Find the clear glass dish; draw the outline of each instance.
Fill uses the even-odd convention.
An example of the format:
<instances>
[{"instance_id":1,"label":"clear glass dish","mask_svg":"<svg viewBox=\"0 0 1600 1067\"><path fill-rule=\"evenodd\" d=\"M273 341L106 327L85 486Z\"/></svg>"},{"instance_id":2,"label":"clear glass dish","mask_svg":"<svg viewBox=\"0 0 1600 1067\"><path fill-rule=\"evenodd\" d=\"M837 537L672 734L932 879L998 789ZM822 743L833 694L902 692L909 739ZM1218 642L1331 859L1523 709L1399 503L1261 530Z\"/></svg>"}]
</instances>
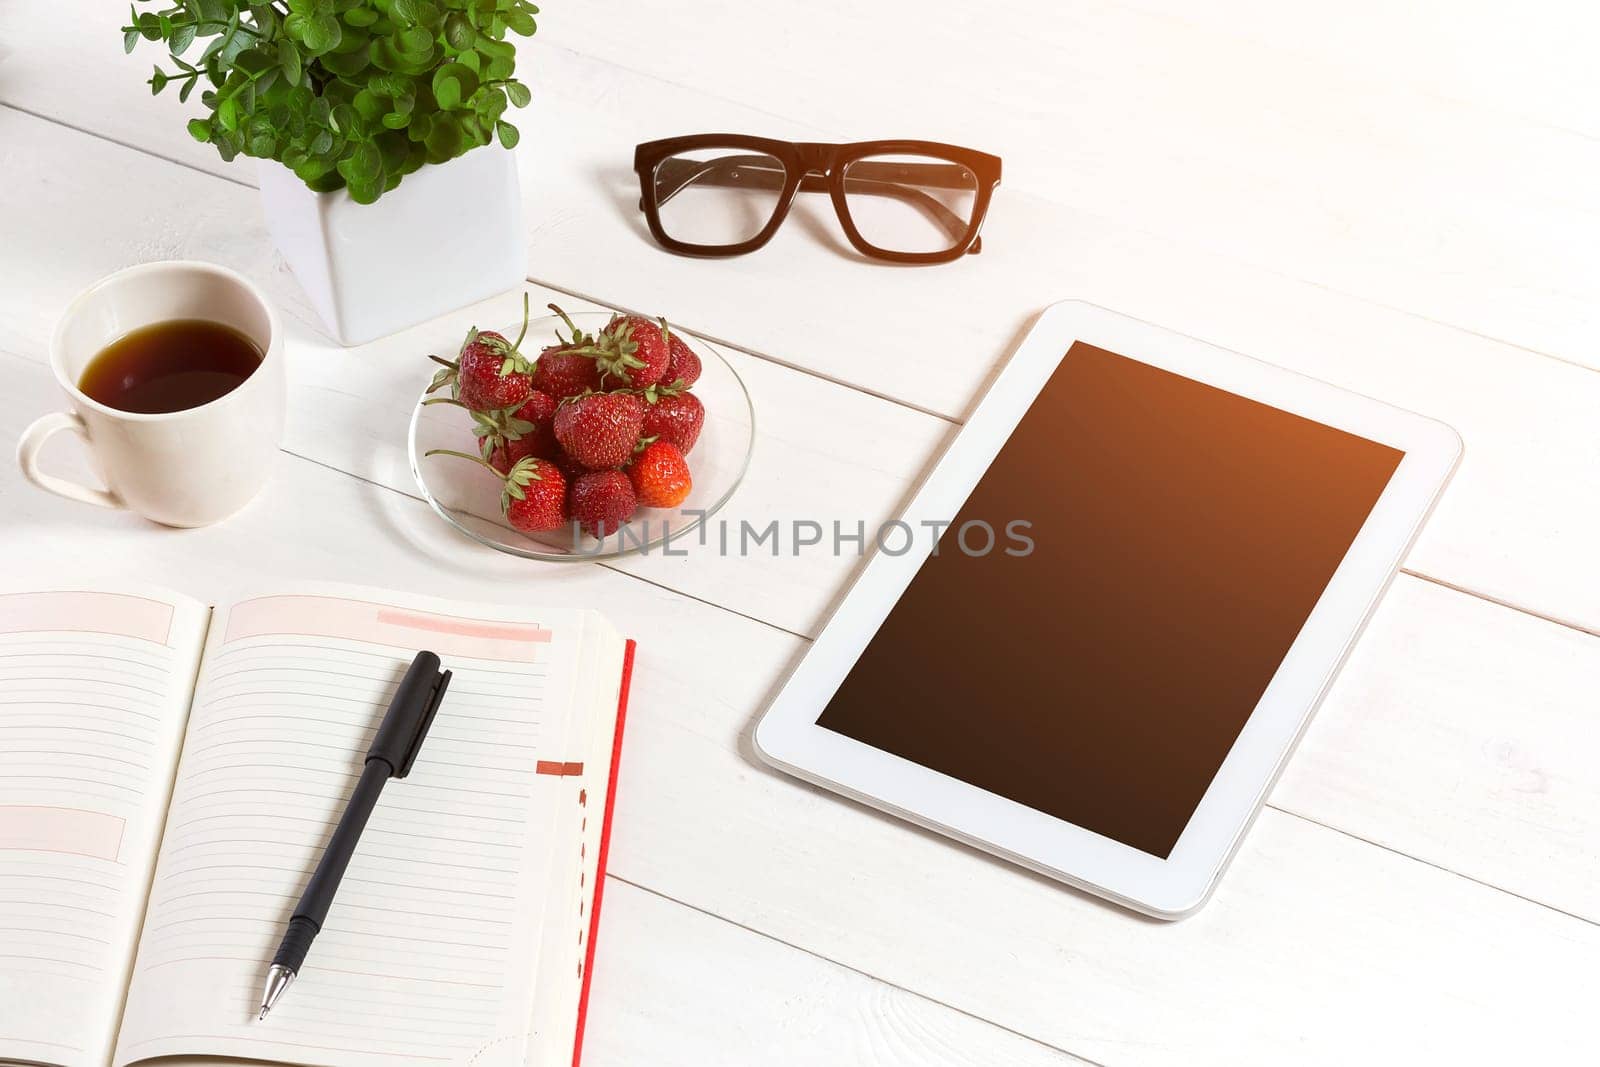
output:
<instances>
[{"instance_id":1,"label":"clear glass dish","mask_svg":"<svg viewBox=\"0 0 1600 1067\"><path fill-rule=\"evenodd\" d=\"M748 393L736 371L712 344L685 333L692 349L702 358L702 375L691 388L706 410L702 432L687 457L693 484L689 497L675 509L640 509L624 527L601 540L571 529L528 535L509 526L500 510L501 481L489 471L457 457L425 455L429 450L443 448L476 454L478 449L470 414L453 404L423 405L433 370L422 371L421 394L411 417L408 446L411 471L424 498L439 516L475 541L511 555L546 561L600 560L653 551L671 540L673 552L693 550L700 538L694 532L733 495L748 468L754 439L753 411ZM531 356L544 346L555 343L555 330L562 320L548 316L532 320L521 348ZM573 313L572 320L583 331L594 334L610 320L610 313ZM499 331L514 339L521 328L519 323Z\"/></svg>"}]
</instances>

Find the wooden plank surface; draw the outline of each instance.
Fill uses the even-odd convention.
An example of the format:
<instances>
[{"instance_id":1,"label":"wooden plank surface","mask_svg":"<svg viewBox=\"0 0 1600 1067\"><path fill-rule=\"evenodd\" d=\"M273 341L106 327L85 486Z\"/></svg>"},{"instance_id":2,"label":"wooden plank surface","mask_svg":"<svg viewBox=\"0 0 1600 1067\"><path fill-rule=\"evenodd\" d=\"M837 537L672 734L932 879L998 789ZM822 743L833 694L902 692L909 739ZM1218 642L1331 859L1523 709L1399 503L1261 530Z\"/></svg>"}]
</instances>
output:
<instances>
[{"instance_id":1,"label":"wooden plank surface","mask_svg":"<svg viewBox=\"0 0 1600 1067\"><path fill-rule=\"evenodd\" d=\"M855 571L851 558L645 559L604 567L530 568L462 542L416 501L401 443L425 350L453 345L467 319L506 319L514 302L493 302L358 350L329 344L265 239L248 164L227 167L185 135L177 102L137 88L155 53L122 58L114 7L11 0L0 14L0 308L1 434L60 404L41 358L53 317L74 291L118 265L176 255L224 261L261 280L289 317L294 398L283 466L261 502L219 528L178 533L46 496L0 472L0 550L32 571L130 573L216 600L254 583L329 578L456 596L602 607L643 644L602 954L591 1062L988 1064L1103 1063L1587 1062L1600 1054L1585 995L1600 939L1600 738L1591 727L1600 663L1599 381L1593 294L1600 269L1592 12L1550 2L1521 8L1513 26L1499 4L1275 6L1257 0L1002 2L980 8L823 0L801 8L696 0L669 7L554 5L524 57L537 91L520 152L534 277L611 305L670 312L683 326L726 341L757 402L757 460L728 518L887 518L1043 304L1083 297L1450 421L1467 438L1467 460L1211 904L1178 926L1153 924L763 769L748 748L751 723ZM628 161L634 141L717 127L823 139L908 134L967 141L1005 154L1008 172L980 255L939 270L892 271L853 259L825 206L805 205L769 249L740 261L690 262L664 255L642 235ZM28 41L69 38L74 64ZM64 440L48 463L69 470L82 461Z\"/></svg>"},{"instance_id":2,"label":"wooden plank surface","mask_svg":"<svg viewBox=\"0 0 1600 1067\"><path fill-rule=\"evenodd\" d=\"M404 585L421 593L603 607L640 638L638 716L631 718L626 785L620 794L613 871L628 881L1060 1049L1103 1063L1232 1062L1236 1047L1219 1021L1231 1003L1273 1003L1272 1022L1254 1037L1263 1062L1315 1048L1311 1062L1347 1062L1370 1039L1328 1021L1368 1015L1402 1050L1511 1051L1535 1011L1553 1014L1534 1044L1551 1055L1591 1047L1577 974L1600 948L1596 926L1292 815L1270 811L1260 820L1216 899L1196 917L1178 925L1152 923L761 768L748 752L751 718L805 645L795 636L599 567L542 569L533 581L519 562L464 545L413 499L288 455L266 495L234 523L177 533L108 512L108 523L87 521L83 506L25 489L14 471L0 480L0 498L20 529L49 533L26 544L26 559L42 572L81 571L85 559L200 595L227 599L254 584L316 579ZM1472 803L1489 809L1503 780L1497 766L1429 762L1422 751L1411 768L1395 768L1396 792L1358 796L1357 813L1373 818L1432 797L1430 811L1485 789ZM43 366L8 357L11 402L0 413L0 431L15 437L25 418L55 402L55 388ZM1592 861L1580 844L1528 831L1520 845L1530 855L1554 849L1568 868ZM1491 873L1500 856L1475 854L1481 839L1462 833L1450 864ZM1340 703L1354 673L1344 676L1321 719L1377 714L1384 705ZM1508 723L1428 701L1443 714L1491 722L1491 737L1504 737ZM1349 800L1330 786L1335 803L1305 809L1335 825ZM1162 1027L1124 1048L1145 1027L1154 1004L1162 1011ZM1568 703L1588 697L1559 678L1551 683ZM1404 848L1404 819L1382 829ZM707 661L739 664L736 670L706 670ZM1286 974L1294 976L1295 997L1282 997ZM1562 886L1559 870L1540 885Z\"/></svg>"},{"instance_id":3,"label":"wooden plank surface","mask_svg":"<svg viewBox=\"0 0 1600 1067\"><path fill-rule=\"evenodd\" d=\"M694 115L709 128L761 129L777 136L830 136L830 132L557 47L536 44L532 58L540 104L528 117L521 155L533 275L565 289L652 313L669 310L683 326L786 364L959 420L1041 307L1067 296L1087 299L1447 421L1463 433L1468 451L1450 492L1407 564L1418 573L1593 631L1600 631L1600 555L1590 549L1600 528L1596 495L1575 490L1592 483L1600 456L1600 377L1559 359L1368 301L1344 298L1317 281L1305 281L1149 231L1142 220L1120 221L1005 186L993 212L983 254L937 270L890 270L851 258L826 207L809 203L762 254L733 260L689 262L651 246L636 212L630 148L638 140L684 130L682 116ZM137 100L113 116L82 119L101 134L216 170L157 100ZM54 75L26 67L0 86L0 101L16 101L71 122L63 103L31 97ZM86 73L109 94L125 82L127 59L111 55ZM259 218L243 199L237 209L210 221L231 234ZM252 181L251 163L224 171L234 181ZM1563 232L1563 247L1600 248ZM203 236L209 221L201 217L189 231ZM52 7L35 18L65 18Z\"/></svg>"}]
</instances>

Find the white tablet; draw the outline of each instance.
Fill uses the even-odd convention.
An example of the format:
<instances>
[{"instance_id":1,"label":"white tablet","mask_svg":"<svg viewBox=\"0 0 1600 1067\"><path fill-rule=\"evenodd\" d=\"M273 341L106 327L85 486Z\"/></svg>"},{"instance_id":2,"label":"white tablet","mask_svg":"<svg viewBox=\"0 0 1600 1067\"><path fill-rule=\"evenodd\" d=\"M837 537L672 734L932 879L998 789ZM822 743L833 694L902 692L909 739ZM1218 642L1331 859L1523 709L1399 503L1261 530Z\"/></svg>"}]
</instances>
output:
<instances>
[{"instance_id":1,"label":"white tablet","mask_svg":"<svg viewBox=\"0 0 1600 1067\"><path fill-rule=\"evenodd\" d=\"M930 474L758 725L754 741L767 762L811 781L1153 916L1177 919L1202 905L1458 461L1462 442L1447 425L1083 302L1049 307Z\"/></svg>"}]
</instances>

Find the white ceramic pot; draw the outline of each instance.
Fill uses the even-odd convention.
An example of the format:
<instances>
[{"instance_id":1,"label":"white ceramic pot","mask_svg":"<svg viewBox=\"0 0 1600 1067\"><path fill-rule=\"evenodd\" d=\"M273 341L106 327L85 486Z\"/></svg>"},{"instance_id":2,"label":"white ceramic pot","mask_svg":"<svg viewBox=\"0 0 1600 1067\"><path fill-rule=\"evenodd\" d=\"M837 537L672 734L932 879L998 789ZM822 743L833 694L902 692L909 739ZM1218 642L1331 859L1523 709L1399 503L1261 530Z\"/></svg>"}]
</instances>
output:
<instances>
[{"instance_id":1,"label":"white ceramic pot","mask_svg":"<svg viewBox=\"0 0 1600 1067\"><path fill-rule=\"evenodd\" d=\"M268 227L276 244L332 335L347 346L367 342L525 283L527 268L515 155L495 144L474 149L446 163L422 166L371 205L358 204L344 191L313 193L289 169L272 161L259 167L261 197Z\"/></svg>"}]
</instances>

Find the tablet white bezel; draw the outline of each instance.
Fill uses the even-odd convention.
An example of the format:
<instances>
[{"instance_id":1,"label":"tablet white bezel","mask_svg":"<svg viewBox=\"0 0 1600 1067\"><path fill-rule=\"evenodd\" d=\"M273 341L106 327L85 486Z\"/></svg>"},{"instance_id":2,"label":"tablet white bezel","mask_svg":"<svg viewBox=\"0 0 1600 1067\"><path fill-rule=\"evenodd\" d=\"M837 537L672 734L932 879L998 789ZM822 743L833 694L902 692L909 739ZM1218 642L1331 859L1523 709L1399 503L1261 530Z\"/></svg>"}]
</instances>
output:
<instances>
[{"instance_id":1,"label":"tablet white bezel","mask_svg":"<svg viewBox=\"0 0 1600 1067\"><path fill-rule=\"evenodd\" d=\"M902 519L921 532L923 521L947 522L960 508L1072 344L1081 341L1400 449L1404 457L1166 860L816 725L817 718L932 549L926 536L902 556L876 552L757 726L754 740L759 755L778 768L1156 917L1179 918L1203 904L1382 592L1392 577L1461 456L1461 438L1442 423L1096 306L1070 300L1048 307L918 490Z\"/></svg>"}]
</instances>

